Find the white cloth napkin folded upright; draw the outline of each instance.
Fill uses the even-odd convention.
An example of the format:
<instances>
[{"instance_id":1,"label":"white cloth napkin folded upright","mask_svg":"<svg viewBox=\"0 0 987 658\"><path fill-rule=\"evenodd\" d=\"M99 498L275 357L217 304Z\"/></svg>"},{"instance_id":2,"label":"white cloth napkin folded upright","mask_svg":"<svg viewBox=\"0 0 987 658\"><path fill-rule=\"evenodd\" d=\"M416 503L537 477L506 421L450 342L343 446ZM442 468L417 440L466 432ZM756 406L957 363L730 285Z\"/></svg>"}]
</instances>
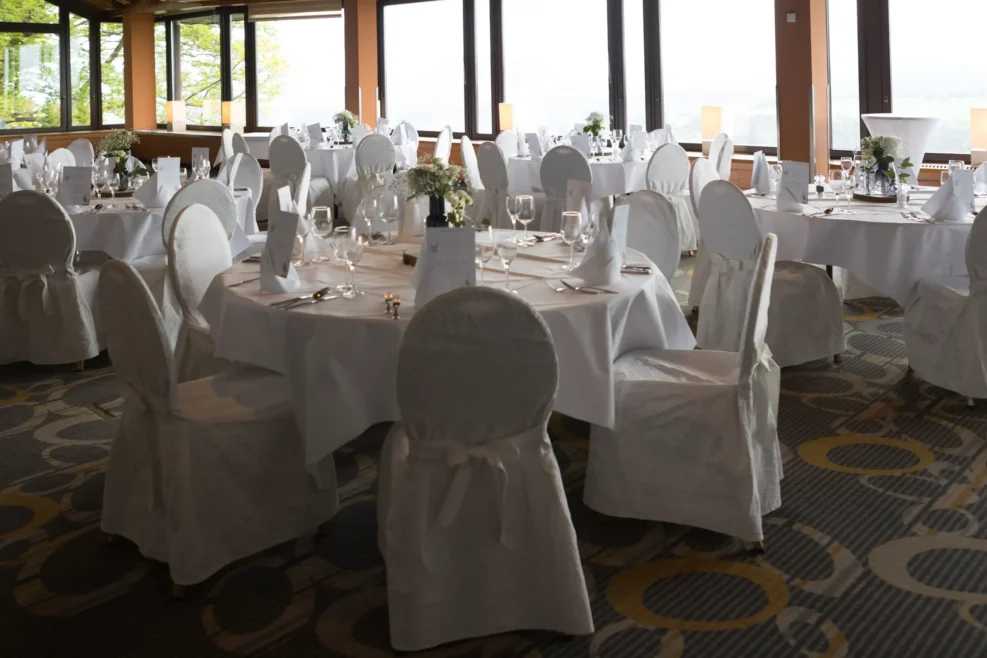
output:
<instances>
[{"instance_id":1,"label":"white cloth napkin folded upright","mask_svg":"<svg viewBox=\"0 0 987 658\"><path fill-rule=\"evenodd\" d=\"M34 175L43 168L47 157L45 153L39 152L32 153L25 153L23 157L23 161L26 167L31 173L32 177Z\"/></svg>"},{"instance_id":2,"label":"white cloth napkin folded upright","mask_svg":"<svg viewBox=\"0 0 987 658\"><path fill-rule=\"evenodd\" d=\"M987 194L987 162L977 167L975 171L975 189L974 187L975 194Z\"/></svg>"},{"instance_id":3,"label":"white cloth napkin folded upright","mask_svg":"<svg viewBox=\"0 0 987 658\"><path fill-rule=\"evenodd\" d=\"M954 171L948 182L937 191L922 208L923 212L942 222L971 222L970 213L974 212L974 171L967 169Z\"/></svg>"},{"instance_id":4,"label":"white cloth napkin folded upright","mask_svg":"<svg viewBox=\"0 0 987 658\"><path fill-rule=\"evenodd\" d=\"M621 278L622 258L619 246L612 238L606 221L601 221L597 238L587 248L582 263L572 271L573 275L578 277L591 286L609 285L617 282Z\"/></svg>"},{"instance_id":5,"label":"white cloth napkin folded upright","mask_svg":"<svg viewBox=\"0 0 987 658\"><path fill-rule=\"evenodd\" d=\"M541 141L536 133L528 133L526 136L526 144L528 153L532 159L541 159L544 154Z\"/></svg>"},{"instance_id":6,"label":"white cloth napkin folded upright","mask_svg":"<svg viewBox=\"0 0 987 658\"><path fill-rule=\"evenodd\" d=\"M375 130L376 134L387 136L391 135L391 130L389 124L389 120L383 117L378 117Z\"/></svg>"},{"instance_id":7,"label":"white cloth napkin folded upright","mask_svg":"<svg viewBox=\"0 0 987 658\"><path fill-rule=\"evenodd\" d=\"M755 153L753 162L751 186L758 195L768 195L772 193L774 185L771 179L769 167L763 151L759 151Z\"/></svg>"},{"instance_id":8,"label":"white cloth napkin folded upright","mask_svg":"<svg viewBox=\"0 0 987 658\"><path fill-rule=\"evenodd\" d=\"M167 185L160 182L157 173L153 173L133 194L135 200L139 201L145 208L152 209L158 209L165 208L171 199L180 187L180 184L174 185Z\"/></svg>"}]
</instances>

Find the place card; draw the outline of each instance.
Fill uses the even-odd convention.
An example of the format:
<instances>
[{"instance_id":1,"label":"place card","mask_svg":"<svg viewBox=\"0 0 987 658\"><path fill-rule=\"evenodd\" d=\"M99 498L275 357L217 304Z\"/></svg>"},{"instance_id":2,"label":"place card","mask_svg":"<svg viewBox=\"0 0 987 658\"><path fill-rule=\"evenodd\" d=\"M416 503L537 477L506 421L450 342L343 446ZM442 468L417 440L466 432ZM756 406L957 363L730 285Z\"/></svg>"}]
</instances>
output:
<instances>
[{"instance_id":1,"label":"place card","mask_svg":"<svg viewBox=\"0 0 987 658\"><path fill-rule=\"evenodd\" d=\"M626 260L626 256L630 208L630 204L623 204L614 207L613 212L610 233L611 240L615 243L617 253L620 254L622 265Z\"/></svg>"},{"instance_id":2,"label":"place card","mask_svg":"<svg viewBox=\"0 0 987 658\"><path fill-rule=\"evenodd\" d=\"M428 228L411 282L416 288L415 303L419 308L436 297L457 288L475 285L475 256L476 234L474 230L458 228Z\"/></svg>"},{"instance_id":3,"label":"place card","mask_svg":"<svg viewBox=\"0 0 987 658\"><path fill-rule=\"evenodd\" d=\"M62 179L58 189L57 200L63 207L85 207L89 206L92 190L92 167L86 166L64 166L62 172Z\"/></svg>"},{"instance_id":4,"label":"place card","mask_svg":"<svg viewBox=\"0 0 987 658\"><path fill-rule=\"evenodd\" d=\"M324 142L324 136L320 122L315 124L308 125L307 130L311 147L315 148Z\"/></svg>"},{"instance_id":5,"label":"place card","mask_svg":"<svg viewBox=\"0 0 987 658\"><path fill-rule=\"evenodd\" d=\"M294 291L299 287L300 281L291 261L301 216L296 212L279 209L274 210L269 222L265 247L261 257L261 291L273 293Z\"/></svg>"},{"instance_id":6,"label":"place card","mask_svg":"<svg viewBox=\"0 0 987 658\"><path fill-rule=\"evenodd\" d=\"M804 205L808 204L808 186L810 182L810 163L791 161L782 161L782 176L777 194L777 203L778 209L784 212L802 212Z\"/></svg>"},{"instance_id":7,"label":"place card","mask_svg":"<svg viewBox=\"0 0 987 658\"><path fill-rule=\"evenodd\" d=\"M954 171L947 182L936 192L922 208L924 212L941 222L960 222L969 221L969 213L975 212L974 197L975 171L966 169Z\"/></svg>"},{"instance_id":8,"label":"place card","mask_svg":"<svg viewBox=\"0 0 987 658\"><path fill-rule=\"evenodd\" d=\"M2 199L13 192L13 168L10 162L4 164L0 164L0 199Z\"/></svg>"}]
</instances>

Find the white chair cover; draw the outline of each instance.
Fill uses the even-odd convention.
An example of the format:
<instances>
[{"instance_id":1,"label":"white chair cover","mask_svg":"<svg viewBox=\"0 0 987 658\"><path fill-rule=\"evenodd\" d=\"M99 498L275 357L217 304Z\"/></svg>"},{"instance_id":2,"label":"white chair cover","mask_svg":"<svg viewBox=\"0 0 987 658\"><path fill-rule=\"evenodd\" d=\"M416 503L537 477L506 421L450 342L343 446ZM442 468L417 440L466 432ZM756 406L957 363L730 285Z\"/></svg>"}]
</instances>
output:
<instances>
[{"instance_id":1,"label":"white chair cover","mask_svg":"<svg viewBox=\"0 0 987 658\"><path fill-rule=\"evenodd\" d=\"M220 221L228 238L232 237L234 231L237 225L237 212L236 203L230 187L212 179L202 179L188 184L179 190L171 199L165 209L162 221L162 243L167 247L171 235L172 225L179 214L186 208L194 204L202 204L214 212Z\"/></svg>"},{"instance_id":2,"label":"white chair cover","mask_svg":"<svg viewBox=\"0 0 987 658\"><path fill-rule=\"evenodd\" d=\"M559 471L546 430L558 383L557 362L551 337L543 320L526 303L497 289L472 287L447 292L417 312L406 329L399 356L397 392L403 423L393 428L382 450L378 512L381 549L386 563L391 645L399 651L418 650L461 639L525 629L545 629L571 634L592 633L593 624L578 550Z\"/></svg>"},{"instance_id":3,"label":"white chair cover","mask_svg":"<svg viewBox=\"0 0 987 658\"><path fill-rule=\"evenodd\" d=\"M168 246L168 276L183 316L175 351L178 382L185 382L213 375L232 368L231 362L214 357L215 346L207 322L198 310L201 301L216 275L232 266L228 239L216 214L206 206L193 204L182 211L174 222Z\"/></svg>"},{"instance_id":4,"label":"white chair cover","mask_svg":"<svg viewBox=\"0 0 987 658\"><path fill-rule=\"evenodd\" d=\"M518 157L518 134L512 130L504 130L496 138L495 142L507 158Z\"/></svg>"},{"instance_id":5,"label":"white chair cover","mask_svg":"<svg viewBox=\"0 0 987 658\"><path fill-rule=\"evenodd\" d=\"M708 155L708 159L718 170L721 152L726 142L729 138L727 134L721 132L715 136L715 137L711 142Z\"/></svg>"},{"instance_id":6,"label":"white chair cover","mask_svg":"<svg viewBox=\"0 0 987 658\"><path fill-rule=\"evenodd\" d=\"M721 180L729 181L731 176L732 163L734 152L734 144L732 139L726 138L722 143L717 160L717 171ZM710 161L713 161L711 157Z\"/></svg>"},{"instance_id":7,"label":"white chair cover","mask_svg":"<svg viewBox=\"0 0 987 658\"><path fill-rule=\"evenodd\" d=\"M490 214L486 204L486 194L479 169L476 152L470 139L466 134L461 137L461 156L467 179L467 189L473 201L472 207L467 210L468 216L481 220Z\"/></svg>"},{"instance_id":8,"label":"white chair cover","mask_svg":"<svg viewBox=\"0 0 987 658\"><path fill-rule=\"evenodd\" d=\"M275 191L286 185L292 190L292 198L298 199L298 192L304 188L305 195L302 200L309 200L311 189L311 168L308 162L303 148L294 138L287 136L277 136L270 145L269 154L269 163L272 176L272 184L271 189ZM268 218L274 217L279 207L276 192L268 195ZM305 185L301 185L307 168L308 173ZM300 213L305 214L305 207L300 207ZM316 179L324 182L327 186L329 182L324 179ZM304 202L301 206L308 206Z\"/></svg>"},{"instance_id":9,"label":"white chair cover","mask_svg":"<svg viewBox=\"0 0 987 658\"><path fill-rule=\"evenodd\" d=\"M705 186L719 178L714 166L705 158L699 158L693 162L689 182L690 200L694 217L700 228L700 234L702 224L699 219L699 201ZM699 307L711 269L710 258L704 245L700 241L698 252L694 262L693 275L691 280L688 304L693 307Z\"/></svg>"},{"instance_id":10,"label":"white chair cover","mask_svg":"<svg viewBox=\"0 0 987 658\"><path fill-rule=\"evenodd\" d=\"M905 307L904 336L909 364L921 378L935 385L971 398L987 398L987 208L977 215L968 237L966 248L966 262L968 275L925 279L920 280Z\"/></svg>"},{"instance_id":11,"label":"white chair cover","mask_svg":"<svg viewBox=\"0 0 987 658\"><path fill-rule=\"evenodd\" d=\"M670 283L676 273L681 255L679 233L678 219L675 207L667 198L653 191L639 191L618 200L617 206L630 205L630 214L628 224L627 246L643 253L655 264Z\"/></svg>"},{"instance_id":12,"label":"white chair cover","mask_svg":"<svg viewBox=\"0 0 987 658\"><path fill-rule=\"evenodd\" d=\"M377 134L372 134L363 139L356 148L355 159L355 165L357 173L357 180L349 182L344 197L344 208L345 216L352 225L356 223L357 208L362 201L371 191L384 186L395 165L396 159L396 149L388 137Z\"/></svg>"},{"instance_id":13,"label":"white chair cover","mask_svg":"<svg viewBox=\"0 0 987 658\"><path fill-rule=\"evenodd\" d=\"M448 164L451 153L452 141L452 129L447 125L439 133L436 140L435 147L433 155L433 159L441 159L444 163Z\"/></svg>"},{"instance_id":14,"label":"white chair cover","mask_svg":"<svg viewBox=\"0 0 987 658\"><path fill-rule=\"evenodd\" d=\"M234 154L250 154L250 147L242 134L237 132L232 135L232 147Z\"/></svg>"},{"instance_id":15,"label":"white chair cover","mask_svg":"<svg viewBox=\"0 0 987 658\"><path fill-rule=\"evenodd\" d=\"M233 141L233 137L234 133L231 129L227 128L222 130L221 147L222 160L226 161L232 158L235 153Z\"/></svg>"},{"instance_id":16,"label":"white chair cover","mask_svg":"<svg viewBox=\"0 0 987 658\"><path fill-rule=\"evenodd\" d=\"M0 204L0 364L27 361L37 364L58 364L73 363L97 356L101 348L98 331L96 290L99 273L98 267L75 267L76 237L70 218L58 203L45 195L31 191L19 191L4 197Z\"/></svg>"},{"instance_id":17,"label":"white chair cover","mask_svg":"<svg viewBox=\"0 0 987 658\"><path fill-rule=\"evenodd\" d=\"M76 166L76 162L74 154L68 148L60 148L51 152L48 156L49 164L54 167L58 165L67 166Z\"/></svg>"},{"instance_id":18,"label":"white chair cover","mask_svg":"<svg viewBox=\"0 0 987 658\"><path fill-rule=\"evenodd\" d=\"M540 178L546 197L539 226L540 230L558 232L561 228L561 216L565 206L569 181L573 180L591 183L593 179L592 170L586 157L574 147L565 145L552 148L543 159L540 169ZM586 204L590 205L591 199L586 199Z\"/></svg>"},{"instance_id":19,"label":"white chair cover","mask_svg":"<svg viewBox=\"0 0 987 658\"><path fill-rule=\"evenodd\" d=\"M258 228L256 219L257 209L263 189L263 171L257 159L248 153L244 153L236 173L233 185L234 190L249 190L250 196L246 221L246 232L249 237L258 233Z\"/></svg>"},{"instance_id":20,"label":"white chair cover","mask_svg":"<svg viewBox=\"0 0 987 658\"><path fill-rule=\"evenodd\" d=\"M739 188L726 181L713 181L703 190L699 215L705 249L710 258L711 272L701 300L697 344L705 350L738 351L742 339L747 296L761 242L761 236L750 202ZM782 261L775 268L766 341L780 368L840 354L846 349L842 316L842 303L837 288L822 268L798 262Z\"/></svg>"},{"instance_id":21,"label":"white chair cover","mask_svg":"<svg viewBox=\"0 0 987 658\"><path fill-rule=\"evenodd\" d=\"M302 442L295 423L289 387L283 376L259 369L240 369L178 385L174 362L154 300L136 272L123 261L111 261L104 265L99 284L101 319L113 365L121 377L125 405L106 471L101 525L104 532L132 540L144 556L169 564L173 582L184 586L201 582L229 563L308 533L332 516L338 507L335 486L319 491L305 469Z\"/></svg>"},{"instance_id":22,"label":"white chair cover","mask_svg":"<svg viewBox=\"0 0 987 658\"><path fill-rule=\"evenodd\" d=\"M93 145L89 140L80 138L75 140L68 146L68 150L72 152L77 166L93 166L95 161L95 151Z\"/></svg>"},{"instance_id":23,"label":"white chair cover","mask_svg":"<svg viewBox=\"0 0 987 658\"><path fill-rule=\"evenodd\" d=\"M747 541L763 541L762 517L781 506L782 461L777 433L780 372L764 342L776 246L774 234L768 234L756 264L745 302L745 322L740 352L640 350L622 355L614 365L617 428L611 430L598 426L592 427L584 499L587 505L604 514L682 524L735 536Z\"/></svg>"},{"instance_id":24,"label":"white chair cover","mask_svg":"<svg viewBox=\"0 0 987 658\"><path fill-rule=\"evenodd\" d=\"M683 194L688 189L691 168L688 155L682 147L676 144L664 144L656 149L649 162L647 170L648 188L665 196L671 201L677 217L680 252L697 250L699 240L697 223Z\"/></svg>"},{"instance_id":25,"label":"white chair cover","mask_svg":"<svg viewBox=\"0 0 987 658\"><path fill-rule=\"evenodd\" d=\"M272 129L269 136L269 146L273 143L276 138L280 136L290 136L290 131L287 131L286 128L287 124L284 126L277 126Z\"/></svg>"},{"instance_id":26,"label":"white chair cover","mask_svg":"<svg viewBox=\"0 0 987 658\"><path fill-rule=\"evenodd\" d=\"M480 145L478 155L479 173L482 180L486 202L485 213L494 228L501 229L512 228L506 205L509 186L509 172L506 156L496 143L486 142Z\"/></svg>"}]
</instances>

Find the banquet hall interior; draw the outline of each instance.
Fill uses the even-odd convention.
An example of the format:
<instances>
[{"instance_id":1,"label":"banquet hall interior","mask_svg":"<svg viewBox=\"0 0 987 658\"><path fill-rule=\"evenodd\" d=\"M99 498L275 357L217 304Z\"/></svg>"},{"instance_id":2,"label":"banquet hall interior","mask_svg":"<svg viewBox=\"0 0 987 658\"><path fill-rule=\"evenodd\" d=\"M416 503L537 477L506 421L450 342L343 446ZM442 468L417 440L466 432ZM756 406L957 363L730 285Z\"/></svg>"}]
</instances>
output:
<instances>
[{"instance_id":1,"label":"banquet hall interior","mask_svg":"<svg viewBox=\"0 0 987 658\"><path fill-rule=\"evenodd\" d=\"M982 68L982 0L84 0L0 0L0 656L160 656L546 658L978 657L987 655L987 287L987 84Z\"/></svg>"}]
</instances>

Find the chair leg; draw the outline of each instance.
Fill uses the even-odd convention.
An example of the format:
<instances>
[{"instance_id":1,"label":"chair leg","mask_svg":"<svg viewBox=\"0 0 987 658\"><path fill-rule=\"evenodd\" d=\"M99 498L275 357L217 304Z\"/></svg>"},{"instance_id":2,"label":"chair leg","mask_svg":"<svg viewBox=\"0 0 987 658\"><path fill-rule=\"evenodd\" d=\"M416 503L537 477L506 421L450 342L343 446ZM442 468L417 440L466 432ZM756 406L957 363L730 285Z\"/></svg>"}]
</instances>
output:
<instances>
[{"instance_id":1,"label":"chair leg","mask_svg":"<svg viewBox=\"0 0 987 658\"><path fill-rule=\"evenodd\" d=\"M909 364L906 369L906 377L910 377L914 375L914 370Z\"/></svg>"},{"instance_id":2,"label":"chair leg","mask_svg":"<svg viewBox=\"0 0 987 658\"><path fill-rule=\"evenodd\" d=\"M764 542L762 541L755 541L751 543L751 550L756 553L762 553L765 551Z\"/></svg>"},{"instance_id":3,"label":"chair leg","mask_svg":"<svg viewBox=\"0 0 987 658\"><path fill-rule=\"evenodd\" d=\"M698 317L699 311L699 307L697 306L693 306L692 309L693 314L697 315Z\"/></svg>"},{"instance_id":4,"label":"chair leg","mask_svg":"<svg viewBox=\"0 0 987 658\"><path fill-rule=\"evenodd\" d=\"M116 535L112 534L106 534L106 540L108 545L112 545L115 543L116 539Z\"/></svg>"},{"instance_id":5,"label":"chair leg","mask_svg":"<svg viewBox=\"0 0 987 658\"><path fill-rule=\"evenodd\" d=\"M85 361L83 360L81 361L76 362L75 366L75 370L78 372L82 372L84 370L85 366Z\"/></svg>"},{"instance_id":6,"label":"chair leg","mask_svg":"<svg viewBox=\"0 0 987 658\"><path fill-rule=\"evenodd\" d=\"M835 354L833 357L833 362L837 364L838 364L842 363L843 359L843 355L841 354Z\"/></svg>"},{"instance_id":7,"label":"chair leg","mask_svg":"<svg viewBox=\"0 0 987 658\"><path fill-rule=\"evenodd\" d=\"M172 586L172 598L176 600L180 600L184 598L186 588L182 585L180 585L173 583Z\"/></svg>"},{"instance_id":8,"label":"chair leg","mask_svg":"<svg viewBox=\"0 0 987 658\"><path fill-rule=\"evenodd\" d=\"M973 408L975 406L975 402L973 398L969 397L968 397L966 401L969 408Z\"/></svg>"}]
</instances>

